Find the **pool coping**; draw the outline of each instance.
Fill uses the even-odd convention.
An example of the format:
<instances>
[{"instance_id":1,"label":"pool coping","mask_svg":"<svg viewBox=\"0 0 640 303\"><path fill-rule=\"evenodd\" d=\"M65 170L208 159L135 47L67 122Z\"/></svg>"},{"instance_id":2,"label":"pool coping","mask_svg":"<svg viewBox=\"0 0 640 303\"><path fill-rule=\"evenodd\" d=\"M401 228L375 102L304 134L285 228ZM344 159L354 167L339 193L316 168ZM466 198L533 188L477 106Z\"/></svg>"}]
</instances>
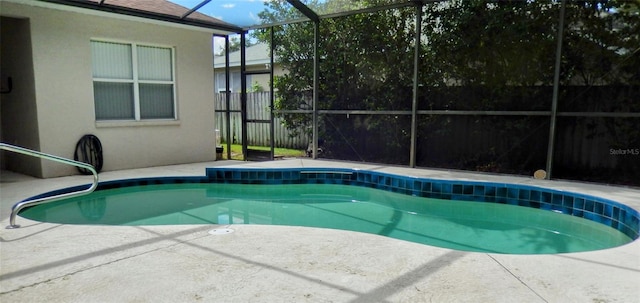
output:
<instances>
[{"instance_id":1,"label":"pool coping","mask_svg":"<svg viewBox=\"0 0 640 303\"><path fill-rule=\"evenodd\" d=\"M248 300L262 302L279 301L316 301L329 300L349 302L445 301L472 302L480 300L499 302L632 301L640 294L640 240L619 247L600 251L554 255L511 255L476 253L464 253L352 232L280 227L232 226L237 232L223 237L211 236L206 233L210 226L128 227L118 228L99 226L90 228L33 222L19 217L20 230L1 230L0 299L24 301L34 298L65 298L57 301L81 302L93 295L108 295L112 298L129 298L198 301L184 295L192 290L205 299L228 295L229 301L241 302ZM288 167L348 167L385 172L407 176L469 181L478 180L537 186L564 191L580 192L623 203L640 210L639 189L561 181L536 180L531 178L467 173L304 159L280 161L255 163L219 162L167 167L101 173L104 181L144 176L157 177L170 175L201 176L204 167L225 165L241 168ZM80 176L0 184L4 204L6 198L23 199L45 191L87 182ZM148 272L152 267L158 284L131 284L136 272ZM191 269L192 274L184 271L168 271L172 262ZM257 287L266 283L273 289L271 298L265 289ZM247 286L240 291L234 284L242 280ZM219 272L221 268L227 269L221 277L205 274ZM5 212L0 224L8 225ZM201 257L210 254L217 258ZM169 286L160 281L171 281Z\"/></svg>"}]
</instances>

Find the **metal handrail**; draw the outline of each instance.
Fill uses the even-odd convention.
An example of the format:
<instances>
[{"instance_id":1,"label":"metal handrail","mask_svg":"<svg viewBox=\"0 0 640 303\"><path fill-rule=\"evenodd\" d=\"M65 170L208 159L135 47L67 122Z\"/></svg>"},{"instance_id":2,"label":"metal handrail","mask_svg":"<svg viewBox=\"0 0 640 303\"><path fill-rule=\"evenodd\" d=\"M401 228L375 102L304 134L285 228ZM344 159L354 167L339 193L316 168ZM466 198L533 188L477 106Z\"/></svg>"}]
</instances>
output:
<instances>
[{"instance_id":1,"label":"metal handrail","mask_svg":"<svg viewBox=\"0 0 640 303\"><path fill-rule=\"evenodd\" d=\"M92 165L85 163L73 160L24 148L4 143L0 143L0 150L6 150L22 154L36 157L71 165L84 168L92 172L94 178L93 183L89 188L79 191L50 196L37 199L19 202L13 205L10 217L10 224L7 229L19 228L20 225L15 224L17 214L25 207L47 203L67 198L76 197L88 194L94 191L98 185L98 174Z\"/></svg>"}]
</instances>

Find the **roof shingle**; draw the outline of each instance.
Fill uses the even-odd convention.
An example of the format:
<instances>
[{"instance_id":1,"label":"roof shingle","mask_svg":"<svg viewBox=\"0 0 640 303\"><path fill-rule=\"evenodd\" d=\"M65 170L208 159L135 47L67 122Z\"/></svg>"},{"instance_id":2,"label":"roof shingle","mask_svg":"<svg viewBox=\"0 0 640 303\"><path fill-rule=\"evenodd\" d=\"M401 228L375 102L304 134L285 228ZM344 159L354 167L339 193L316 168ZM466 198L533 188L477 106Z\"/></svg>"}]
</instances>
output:
<instances>
[{"instance_id":1,"label":"roof shingle","mask_svg":"<svg viewBox=\"0 0 640 303\"><path fill-rule=\"evenodd\" d=\"M190 9L166 0L104 0L103 5L119 6L120 7L158 14L162 14L177 17L181 17L189 11ZM186 19L197 20L217 24L232 25L219 19L211 17L196 11L189 15ZM86 0L90 2L100 3L100 0Z\"/></svg>"}]
</instances>

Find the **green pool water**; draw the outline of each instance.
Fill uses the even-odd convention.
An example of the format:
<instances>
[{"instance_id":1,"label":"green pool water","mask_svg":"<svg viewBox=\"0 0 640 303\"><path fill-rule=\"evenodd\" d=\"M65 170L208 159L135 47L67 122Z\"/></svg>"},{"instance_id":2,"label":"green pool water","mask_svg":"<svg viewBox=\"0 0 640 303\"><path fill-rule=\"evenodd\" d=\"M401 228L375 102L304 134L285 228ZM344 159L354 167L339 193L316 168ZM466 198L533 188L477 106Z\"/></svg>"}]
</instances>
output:
<instances>
[{"instance_id":1,"label":"green pool water","mask_svg":"<svg viewBox=\"0 0 640 303\"><path fill-rule=\"evenodd\" d=\"M375 189L352 186L320 184L267 185L210 184L189 183L181 184L137 186L98 191L86 196L31 207L19 213L22 217L43 222L73 224L130 225L207 224L253 224L321 227L371 233L414 242L459 250L516 254L544 254L598 250L622 245L633 240L616 229L582 218L531 208L491 203L443 200L415 197Z\"/></svg>"}]
</instances>

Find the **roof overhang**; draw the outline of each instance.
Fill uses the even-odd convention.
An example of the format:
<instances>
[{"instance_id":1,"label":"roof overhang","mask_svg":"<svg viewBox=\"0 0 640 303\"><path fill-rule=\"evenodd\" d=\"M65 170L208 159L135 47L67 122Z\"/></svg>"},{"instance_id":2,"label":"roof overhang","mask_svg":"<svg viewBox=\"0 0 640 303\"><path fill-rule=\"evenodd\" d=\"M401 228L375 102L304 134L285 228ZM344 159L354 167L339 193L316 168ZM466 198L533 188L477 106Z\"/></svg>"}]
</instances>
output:
<instances>
[{"instance_id":1,"label":"roof overhang","mask_svg":"<svg viewBox=\"0 0 640 303\"><path fill-rule=\"evenodd\" d=\"M204 21L191 18L186 18L186 16L177 16L128 8L120 6L110 5L106 3L78 0L49 0L27 1L14 1L8 0L8 2L14 2L32 5L43 6L55 6L60 9L75 10L81 9L85 12L90 11L126 18L133 18L139 21L143 20L149 22L155 22L165 25L171 25L206 31L218 34L226 35L234 33L242 33L243 29L234 25L223 23L217 23Z\"/></svg>"}]
</instances>

